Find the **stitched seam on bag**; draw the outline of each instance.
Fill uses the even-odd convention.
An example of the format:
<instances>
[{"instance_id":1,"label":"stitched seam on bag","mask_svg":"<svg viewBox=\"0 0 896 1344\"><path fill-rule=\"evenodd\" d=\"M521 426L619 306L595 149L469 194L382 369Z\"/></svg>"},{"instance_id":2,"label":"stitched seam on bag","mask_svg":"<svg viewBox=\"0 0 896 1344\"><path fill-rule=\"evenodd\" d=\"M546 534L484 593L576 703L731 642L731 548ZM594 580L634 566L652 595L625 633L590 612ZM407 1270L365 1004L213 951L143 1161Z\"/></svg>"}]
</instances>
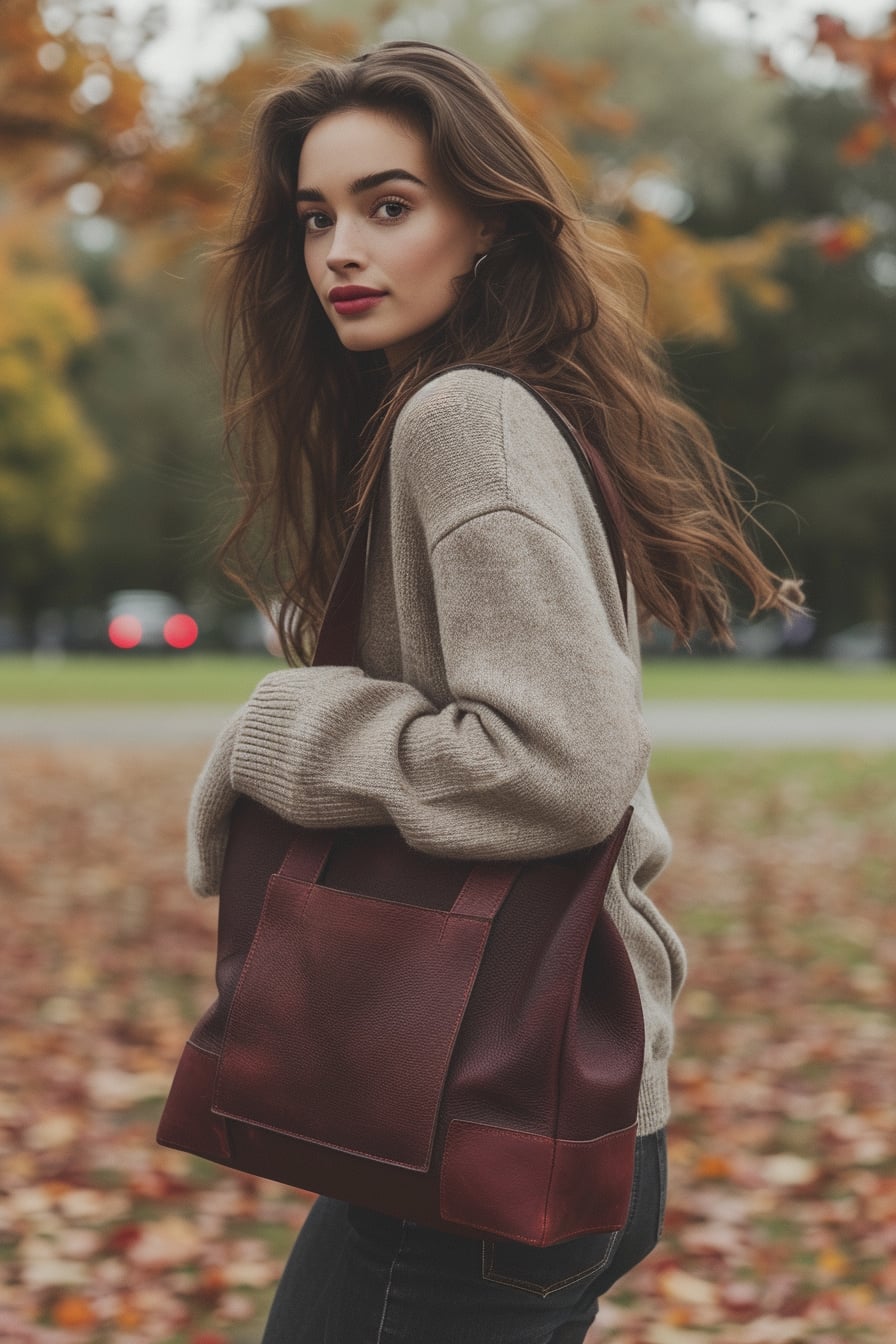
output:
<instances>
[{"instance_id":1,"label":"stitched seam on bag","mask_svg":"<svg viewBox=\"0 0 896 1344\"><path fill-rule=\"evenodd\" d=\"M628 1132L632 1125L593 1140L560 1140L526 1131L514 1130L502 1127L485 1125L461 1120L451 1122L443 1154L443 1170L447 1166L449 1149L456 1145L465 1129L474 1128L481 1130L491 1130L525 1142L533 1140L551 1144L598 1143L604 1142L620 1134ZM591 1233L616 1232L622 1229L597 1224L583 1226L574 1230L570 1235L582 1235ZM494 1233L498 1237L507 1238L507 1228L498 1228L477 1222L476 1227L481 1231ZM514 1237L513 1239L534 1246L543 1245L541 1238ZM462 1221L445 1213L441 1215L448 1221ZM635 1162L637 1163L638 1149L635 1149ZM450 1202L446 1200L444 1205L450 1208ZM627 1221L632 1217L630 1208Z\"/></svg>"},{"instance_id":2,"label":"stitched seam on bag","mask_svg":"<svg viewBox=\"0 0 896 1344\"><path fill-rule=\"evenodd\" d=\"M217 1104L217 1085L212 1106L213 1112L267 1130L303 1140L330 1149L364 1157L413 1171L426 1171L431 1160L434 1134L438 1117L434 1119L425 1161L421 1163L402 1162L391 1158L384 1158L383 1153L372 1153L327 1142L313 1136L279 1127L239 1113L227 1110ZM455 1042L458 1026L465 1011L471 986L478 972L483 949L490 925L484 929L480 942L477 957L467 984L448 1044L436 1091L436 1103L443 1088L449 1059ZM249 960L248 956L243 975L248 968Z\"/></svg>"},{"instance_id":3,"label":"stitched seam on bag","mask_svg":"<svg viewBox=\"0 0 896 1344\"><path fill-rule=\"evenodd\" d=\"M296 885L305 885L326 893L331 893L395 908L417 910L430 914L440 913L447 916L452 913L450 909L442 911L435 907L414 904L371 895L367 893L340 888L321 883L307 883L302 879L295 879L276 874L280 881ZM480 923L491 923L490 917L470 914L456 917L474 920Z\"/></svg>"},{"instance_id":4,"label":"stitched seam on bag","mask_svg":"<svg viewBox=\"0 0 896 1344\"><path fill-rule=\"evenodd\" d=\"M519 1138L523 1140L534 1139L549 1143L555 1142L547 1136L538 1135L491 1126L463 1123L464 1129L452 1122L450 1126L443 1154L443 1171L447 1168L449 1151L452 1147L456 1147L466 1129L473 1127L480 1130L485 1129L508 1135L513 1138ZM476 1226L481 1231L493 1232L497 1236L502 1237L506 1236L506 1229L492 1227L477 1221ZM542 1244L538 1238L516 1238L529 1244L536 1246ZM452 1221L449 1214L443 1214L447 1221ZM450 1207L449 1201L445 1200L446 1207Z\"/></svg>"},{"instance_id":5,"label":"stitched seam on bag","mask_svg":"<svg viewBox=\"0 0 896 1344\"><path fill-rule=\"evenodd\" d=\"M381 1153L372 1153L328 1142L296 1131L284 1129L275 1125L260 1121L256 1118L226 1110L219 1106L213 1105L211 1109L216 1115L248 1124L254 1128L280 1134L306 1142L316 1147L371 1159L385 1165L397 1167L404 1170L419 1172L427 1170L428 1163L423 1165L402 1162L391 1158L384 1158Z\"/></svg>"},{"instance_id":6,"label":"stitched seam on bag","mask_svg":"<svg viewBox=\"0 0 896 1344\"><path fill-rule=\"evenodd\" d=\"M603 1270L614 1251L622 1230L614 1230L603 1258L599 1261L574 1275L546 1286L526 1280L516 1279L496 1273L494 1269L494 1244L483 1240L482 1263L482 1276L486 1281L499 1283L528 1291L543 1297ZM489 1263L486 1263L486 1245L490 1245Z\"/></svg>"},{"instance_id":7,"label":"stitched seam on bag","mask_svg":"<svg viewBox=\"0 0 896 1344\"><path fill-rule=\"evenodd\" d=\"M615 1131L590 1139L582 1140L562 1139L525 1130L516 1129L460 1119L453 1123L468 1129L473 1128L506 1135L527 1142L533 1140L544 1143L555 1144L562 1144L568 1146L583 1145L602 1143L630 1131L633 1126L627 1125ZM454 1133L460 1133L459 1127Z\"/></svg>"},{"instance_id":8,"label":"stitched seam on bag","mask_svg":"<svg viewBox=\"0 0 896 1344\"><path fill-rule=\"evenodd\" d=\"M468 874L450 909L445 912L446 918L440 933L439 942L440 944L448 925L447 920L449 916L458 920L472 920L492 926L497 915L518 878L522 868L521 864L511 862L504 865L509 872L499 879L505 890L496 908L489 914L477 914L466 911L458 911L457 908L473 880L478 864L474 861Z\"/></svg>"},{"instance_id":9,"label":"stitched seam on bag","mask_svg":"<svg viewBox=\"0 0 896 1344\"><path fill-rule=\"evenodd\" d=\"M256 952L267 906L271 899L272 888L277 874L272 873L267 883L264 900L250 948L231 1001L224 1030L212 1098L212 1110L215 1110L219 1095L221 1066L227 1049L231 1018L243 983ZM232 1118L244 1119L244 1117L233 1116Z\"/></svg>"},{"instance_id":10,"label":"stitched seam on bag","mask_svg":"<svg viewBox=\"0 0 896 1344\"><path fill-rule=\"evenodd\" d=\"M490 1126L476 1125L476 1129L494 1129L513 1138L520 1138L525 1141L531 1138L550 1143L555 1141L546 1136L532 1134ZM449 1147L456 1146L462 1135L463 1131L450 1125L443 1155L443 1169L447 1166ZM497 1236L506 1237L506 1228L496 1228L477 1221L476 1226L483 1231L492 1232ZM524 1237L516 1239L537 1247L541 1243L540 1239Z\"/></svg>"},{"instance_id":11,"label":"stitched seam on bag","mask_svg":"<svg viewBox=\"0 0 896 1344\"><path fill-rule=\"evenodd\" d=\"M449 1036L446 1050L437 1075L437 1083L431 1099L435 1102L432 1126L430 1132L424 1167L428 1167L432 1156L436 1126L438 1121L438 1103L443 1091L446 1079L448 1066L455 1043L460 1022L466 1010L471 989L479 970L486 941L492 924L488 921L483 927L472 969L461 1000L460 1006ZM431 1104L428 1099L427 1106Z\"/></svg>"},{"instance_id":12,"label":"stitched seam on bag","mask_svg":"<svg viewBox=\"0 0 896 1344\"><path fill-rule=\"evenodd\" d=\"M575 1003L572 997L567 1002L566 1014L560 1048L557 1057L555 1093L556 1099L553 1127L553 1132L556 1139L551 1157L551 1163L546 1187L542 1225L542 1232L548 1225L548 1211L558 1152L558 1144L563 1141L556 1137L559 1126L562 1100L563 1066ZM600 909L592 927L592 937L601 913L604 909L607 890L626 836L624 835L616 848L611 867L604 884ZM588 952L588 945L583 948L578 964L574 985L580 989Z\"/></svg>"},{"instance_id":13,"label":"stitched seam on bag","mask_svg":"<svg viewBox=\"0 0 896 1344\"><path fill-rule=\"evenodd\" d=\"M557 1055L554 1093L556 1098L553 1121L554 1141L552 1145L551 1160L545 1190L542 1218L542 1236L548 1226L548 1214L552 1185L557 1161L558 1145L556 1137L560 1116L563 1061L565 1056L567 1039L572 1011L572 1002L568 1001L565 1021L559 1051ZM587 946L583 953L583 963L587 950Z\"/></svg>"}]
</instances>

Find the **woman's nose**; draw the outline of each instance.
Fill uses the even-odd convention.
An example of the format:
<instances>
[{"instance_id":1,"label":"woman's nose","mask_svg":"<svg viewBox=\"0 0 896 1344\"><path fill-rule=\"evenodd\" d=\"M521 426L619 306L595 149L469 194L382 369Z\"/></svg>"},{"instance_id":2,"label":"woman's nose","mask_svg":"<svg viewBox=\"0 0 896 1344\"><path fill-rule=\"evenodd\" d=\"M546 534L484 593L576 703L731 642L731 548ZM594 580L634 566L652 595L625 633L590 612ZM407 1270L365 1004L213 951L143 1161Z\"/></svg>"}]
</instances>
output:
<instances>
[{"instance_id":1,"label":"woman's nose","mask_svg":"<svg viewBox=\"0 0 896 1344\"><path fill-rule=\"evenodd\" d=\"M331 239L331 243L327 256L327 264L333 271L342 269L347 265L362 265L365 260L364 252L357 228L349 222L339 222L334 227Z\"/></svg>"}]
</instances>

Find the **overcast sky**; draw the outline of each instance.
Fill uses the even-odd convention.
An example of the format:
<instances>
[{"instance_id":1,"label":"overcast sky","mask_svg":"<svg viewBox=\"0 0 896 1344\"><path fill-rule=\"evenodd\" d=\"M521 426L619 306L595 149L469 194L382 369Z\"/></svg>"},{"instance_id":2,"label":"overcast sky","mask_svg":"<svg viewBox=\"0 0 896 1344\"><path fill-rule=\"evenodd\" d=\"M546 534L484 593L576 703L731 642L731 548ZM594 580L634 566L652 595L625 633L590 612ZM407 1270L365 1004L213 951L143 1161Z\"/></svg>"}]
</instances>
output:
<instances>
[{"instance_id":1,"label":"overcast sky","mask_svg":"<svg viewBox=\"0 0 896 1344\"><path fill-rule=\"evenodd\" d=\"M882 26L894 0L697 0L697 11L701 24L733 41L770 46L787 72L822 79L833 76L833 61L823 54L807 64L806 49L814 15L821 11L848 18L855 32L869 32ZM165 0L169 15L169 30L144 53L140 63L141 73L175 93L185 91L194 76L211 77L226 69L237 57L241 44L261 34L262 28L259 11L265 8L264 0L234 0L231 13L210 19L211 0ZM137 14L148 7L152 0L117 0L117 7L123 15Z\"/></svg>"}]
</instances>

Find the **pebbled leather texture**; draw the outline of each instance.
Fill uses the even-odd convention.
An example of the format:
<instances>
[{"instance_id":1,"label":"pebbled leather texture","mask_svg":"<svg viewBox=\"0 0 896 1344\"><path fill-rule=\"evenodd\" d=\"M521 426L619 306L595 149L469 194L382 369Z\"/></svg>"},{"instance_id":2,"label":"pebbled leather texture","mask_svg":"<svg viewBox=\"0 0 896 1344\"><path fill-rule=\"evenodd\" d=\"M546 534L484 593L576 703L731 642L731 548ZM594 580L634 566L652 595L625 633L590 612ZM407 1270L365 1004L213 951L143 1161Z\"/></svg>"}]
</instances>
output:
<instances>
[{"instance_id":1,"label":"pebbled leather texture","mask_svg":"<svg viewBox=\"0 0 896 1344\"><path fill-rule=\"evenodd\" d=\"M613 1232L625 1223L632 1182L638 1094L643 1063L644 1029L636 980L622 939L604 908L605 893L632 814L629 807L611 837L593 848L525 863L449 861L411 849L394 826L318 830L291 825L254 801L240 797L234 809L221 883L216 976L218 997L196 1025L175 1076L158 1129L157 1141L245 1171L466 1236L496 1235L530 1245L552 1245L587 1231ZM357 638L364 559L358 523L337 576L316 650L315 663L349 661Z\"/></svg>"}]
</instances>

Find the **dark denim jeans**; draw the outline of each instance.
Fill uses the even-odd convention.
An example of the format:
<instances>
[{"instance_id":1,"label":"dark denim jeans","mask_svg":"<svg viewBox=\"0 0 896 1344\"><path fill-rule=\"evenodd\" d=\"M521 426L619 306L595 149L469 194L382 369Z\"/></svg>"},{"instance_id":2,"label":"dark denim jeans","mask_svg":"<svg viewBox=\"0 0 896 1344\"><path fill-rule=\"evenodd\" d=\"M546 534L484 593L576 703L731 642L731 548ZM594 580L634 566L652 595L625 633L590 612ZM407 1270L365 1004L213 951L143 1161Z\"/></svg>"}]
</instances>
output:
<instances>
[{"instance_id":1,"label":"dark denim jeans","mask_svg":"<svg viewBox=\"0 0 896 1344\"><path fill-rule=\"evenodd\" d=\"M464 1238L322 1196L316 1200L290 1254L272 1305L262 1344L582 1344L597 1311L597 1299L619 1278L649 1254L661 1236L666 1194L666 1147L664 1130L638 1139L635 1152L635 1176L627 1223L620 1232L584 1235L551 1247L533 1247L505 1240Z\"/></svg>"}]
</instances>

